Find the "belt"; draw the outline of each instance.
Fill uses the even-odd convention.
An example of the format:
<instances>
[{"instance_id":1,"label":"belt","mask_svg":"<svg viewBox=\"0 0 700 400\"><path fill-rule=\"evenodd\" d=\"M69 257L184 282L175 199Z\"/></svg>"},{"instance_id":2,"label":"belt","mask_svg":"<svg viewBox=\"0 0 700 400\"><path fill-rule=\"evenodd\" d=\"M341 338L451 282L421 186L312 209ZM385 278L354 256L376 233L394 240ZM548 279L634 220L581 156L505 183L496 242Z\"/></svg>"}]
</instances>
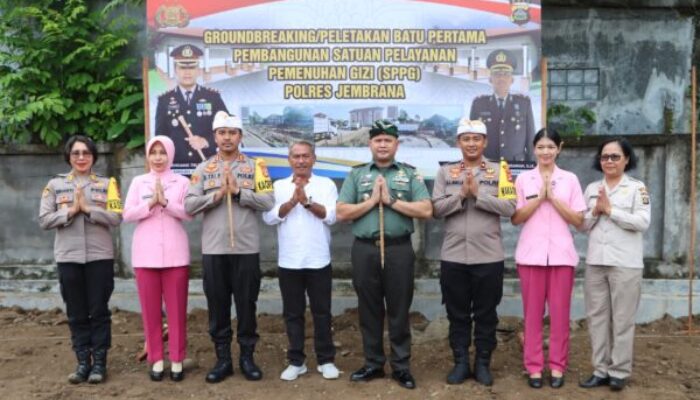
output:
<instances>
[{"instance_id":1,"label":"belt","mask_svg":"<svg viewBox=\"0 0 700 400\"><path fill-rule=\"evenodd\" d=\"M385 246L389 246L402 244L406 243L410 241L410 235L404 236L391 238L385 237L384 242L385 242ZM380 245L380 240L378 239L360 238L356 237L356 240L365 243L375 245L379 247Z\"/></svg>"}]
</instances>

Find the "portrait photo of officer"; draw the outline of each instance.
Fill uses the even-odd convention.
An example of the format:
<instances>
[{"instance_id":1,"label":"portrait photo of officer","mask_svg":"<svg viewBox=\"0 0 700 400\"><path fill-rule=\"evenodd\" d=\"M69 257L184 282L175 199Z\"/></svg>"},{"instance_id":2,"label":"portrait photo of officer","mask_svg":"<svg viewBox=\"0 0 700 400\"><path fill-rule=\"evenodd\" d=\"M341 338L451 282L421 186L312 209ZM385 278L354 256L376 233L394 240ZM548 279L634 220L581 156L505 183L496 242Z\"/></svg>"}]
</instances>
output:
<instances>
[{"instance_id":1,"label":"portrait photo of officer","mask_svg":"<svg viewBox=\"0 0 700 400\"><path fill-rule=\"evenodd\" d=\"M216 147L211 129L214 117L218 111L228 111L218 91L198 84L197 80L201 73L199 63L203 54L202 50L195 46L187 44L174 48L170 54L174 61L176 79L177 83L175 87L159 96L156 112L155 134L169 136L175 144L175 152L176 156L173 165L173 169L187 174L203 161L216 154Z\"/></svg>"},{"instance_id":2,"label":"portrait photo of officer","mask_svg":"<svg viewBox=\"0 0 700 400\"><path fill-rule=\"evenodd\" d=\"M511 93L511 87L514 81L513 73L517 66L517 59L507 50L499 49L490 53L487 59L487 66L490 72L489 81L492 87L493 93L476 97L472 103L469 118L473 120L480 120L487 126L488 144L484 153L485 157L491 160L498 160L502 158L510 162L515 161L534 161L532 145L535 133L534 117L530 98L522 94Z\"/></svg>"}]
</instances>

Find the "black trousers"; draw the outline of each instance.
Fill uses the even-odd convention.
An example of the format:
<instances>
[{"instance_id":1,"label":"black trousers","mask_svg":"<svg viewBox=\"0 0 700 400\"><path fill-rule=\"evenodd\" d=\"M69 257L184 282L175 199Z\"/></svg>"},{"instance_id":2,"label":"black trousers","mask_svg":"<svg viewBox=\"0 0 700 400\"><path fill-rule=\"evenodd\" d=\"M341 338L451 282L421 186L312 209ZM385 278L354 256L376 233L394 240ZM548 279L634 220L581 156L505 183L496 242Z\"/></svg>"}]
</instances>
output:
<instances>
[{"instance_id":1,"label":"black trousers","mask_svg":"<svg viewBox=\"0 0 700 400\"><path fill-rule=\"evenodd\" d=\"M385 314L387 315L391 354L390 363L394 371L407 370L410 366L411 338L409 312L413 297L414 285L414 266L415 256L410 241L399 244L385 246L385 264L382 270L380 259L380 248L374 244L355 239L351 250L352 272L352 282L358 297L358 308L366 366L381 368L386 361L383 346L383 331Z\"/></svg>"},{"instance_id":2,"label":"black trousers","mask_svg":"<svg viewBox=\"0 0 700 400\"><path fill-rule=\"evenodd\" d=\"M233 332L231 326L231 316L232 294L235 303L237 322L237 342L242 346L254 346L258 340L256 316L256 304L259 293L261 281L261 272L259 262L259 253L253 254L221 255L203 255L203 287L207 301L209 318L209 333L212 340L215 344L223 344L232 342Z\"/></svg>"},{"instance_id":3,"label":"black trousers","mask_svg":"<svg viewBox=\"0 0 700 400\"><path fill-rule=\"evenodd\" d=\"M306 356L304 352L306 296L308 292L310 307L314 324L314 347L318 365L333 362L335 357L335 349L332 338L331 327L332 320L331 307L332 273L331 264L321 269L302 269L298 270L282 268L278 268L279 283L283 302L283 312L289 344L287 355L290 365L300 366L304 363Z\"/></svg>"},{"instance_id":4,"label":"black trousers","mask_svg":"<svg viewBox=\"0 0 700 400\"><path fill-rule=\"evenodd\" d=\"M498 320L496 309L502 298L503 289L504 261L485 264L473 264L469 265L445 261L441 261L441 272L440 281L443 301L445 305L449 322L449 342L452 350L467 350L472 342L472 320L474 324L474 342L477 352L484 351L492 352L496 347L496 331Z\"/></svg>"},{"instance_id":5,"label":"black trousers","mask_svg":"<svg viewBox=\"0 0 700 400\"><path fill-rule=\"evenodd\" d=\"M61 295L66 306L66 312L71 333L72 348L76 351L92 349L97 350L109 349L111 345L111 314L108 304L114 288L114 259L106 259L89 262L84 264L76 263L57 263L60 288Z\"/></svg>"}]
</instances>

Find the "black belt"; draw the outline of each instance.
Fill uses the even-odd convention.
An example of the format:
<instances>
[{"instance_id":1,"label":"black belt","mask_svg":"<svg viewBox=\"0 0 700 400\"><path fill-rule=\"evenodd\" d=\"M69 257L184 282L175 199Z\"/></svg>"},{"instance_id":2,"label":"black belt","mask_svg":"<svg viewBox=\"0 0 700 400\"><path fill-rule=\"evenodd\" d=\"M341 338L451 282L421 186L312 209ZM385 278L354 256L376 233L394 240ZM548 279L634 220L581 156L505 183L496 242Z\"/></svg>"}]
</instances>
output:
<instances>
[{"instance_id":1,"label":"black belt","mask_svg":"<svg viewBox=\"0 0 700 400\"><path fill-rule=\"evenodd\" d=\"M405 235L407 236L395 237L393 238L385 237L384 242L385 246L389 246L402 244L406 243L410 241L410 235ZM380 239L358 238L356 236L356 240L365 243L380 246Z\"/></svg>"}]
</instances>

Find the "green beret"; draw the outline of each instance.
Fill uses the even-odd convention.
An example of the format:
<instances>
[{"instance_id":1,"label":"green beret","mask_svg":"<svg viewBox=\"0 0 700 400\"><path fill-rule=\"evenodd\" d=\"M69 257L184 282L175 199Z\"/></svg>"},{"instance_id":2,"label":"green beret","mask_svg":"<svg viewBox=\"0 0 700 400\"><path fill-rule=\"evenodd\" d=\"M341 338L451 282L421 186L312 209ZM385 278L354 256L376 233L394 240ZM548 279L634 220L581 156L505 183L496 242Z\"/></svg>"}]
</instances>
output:
<instances>
[{"instance_id":1,"label":"green beret","mask_svg":"<svg viewBox=\"0 0 700 400\"><path fill-rule=\"evenodd\" d=\"M370 139L376 136L381 134L385 134L393 136L398 138L398 127L391 122L387 120L376 120L373 124L369 132Z\"/></svg>"}]
</instances>

